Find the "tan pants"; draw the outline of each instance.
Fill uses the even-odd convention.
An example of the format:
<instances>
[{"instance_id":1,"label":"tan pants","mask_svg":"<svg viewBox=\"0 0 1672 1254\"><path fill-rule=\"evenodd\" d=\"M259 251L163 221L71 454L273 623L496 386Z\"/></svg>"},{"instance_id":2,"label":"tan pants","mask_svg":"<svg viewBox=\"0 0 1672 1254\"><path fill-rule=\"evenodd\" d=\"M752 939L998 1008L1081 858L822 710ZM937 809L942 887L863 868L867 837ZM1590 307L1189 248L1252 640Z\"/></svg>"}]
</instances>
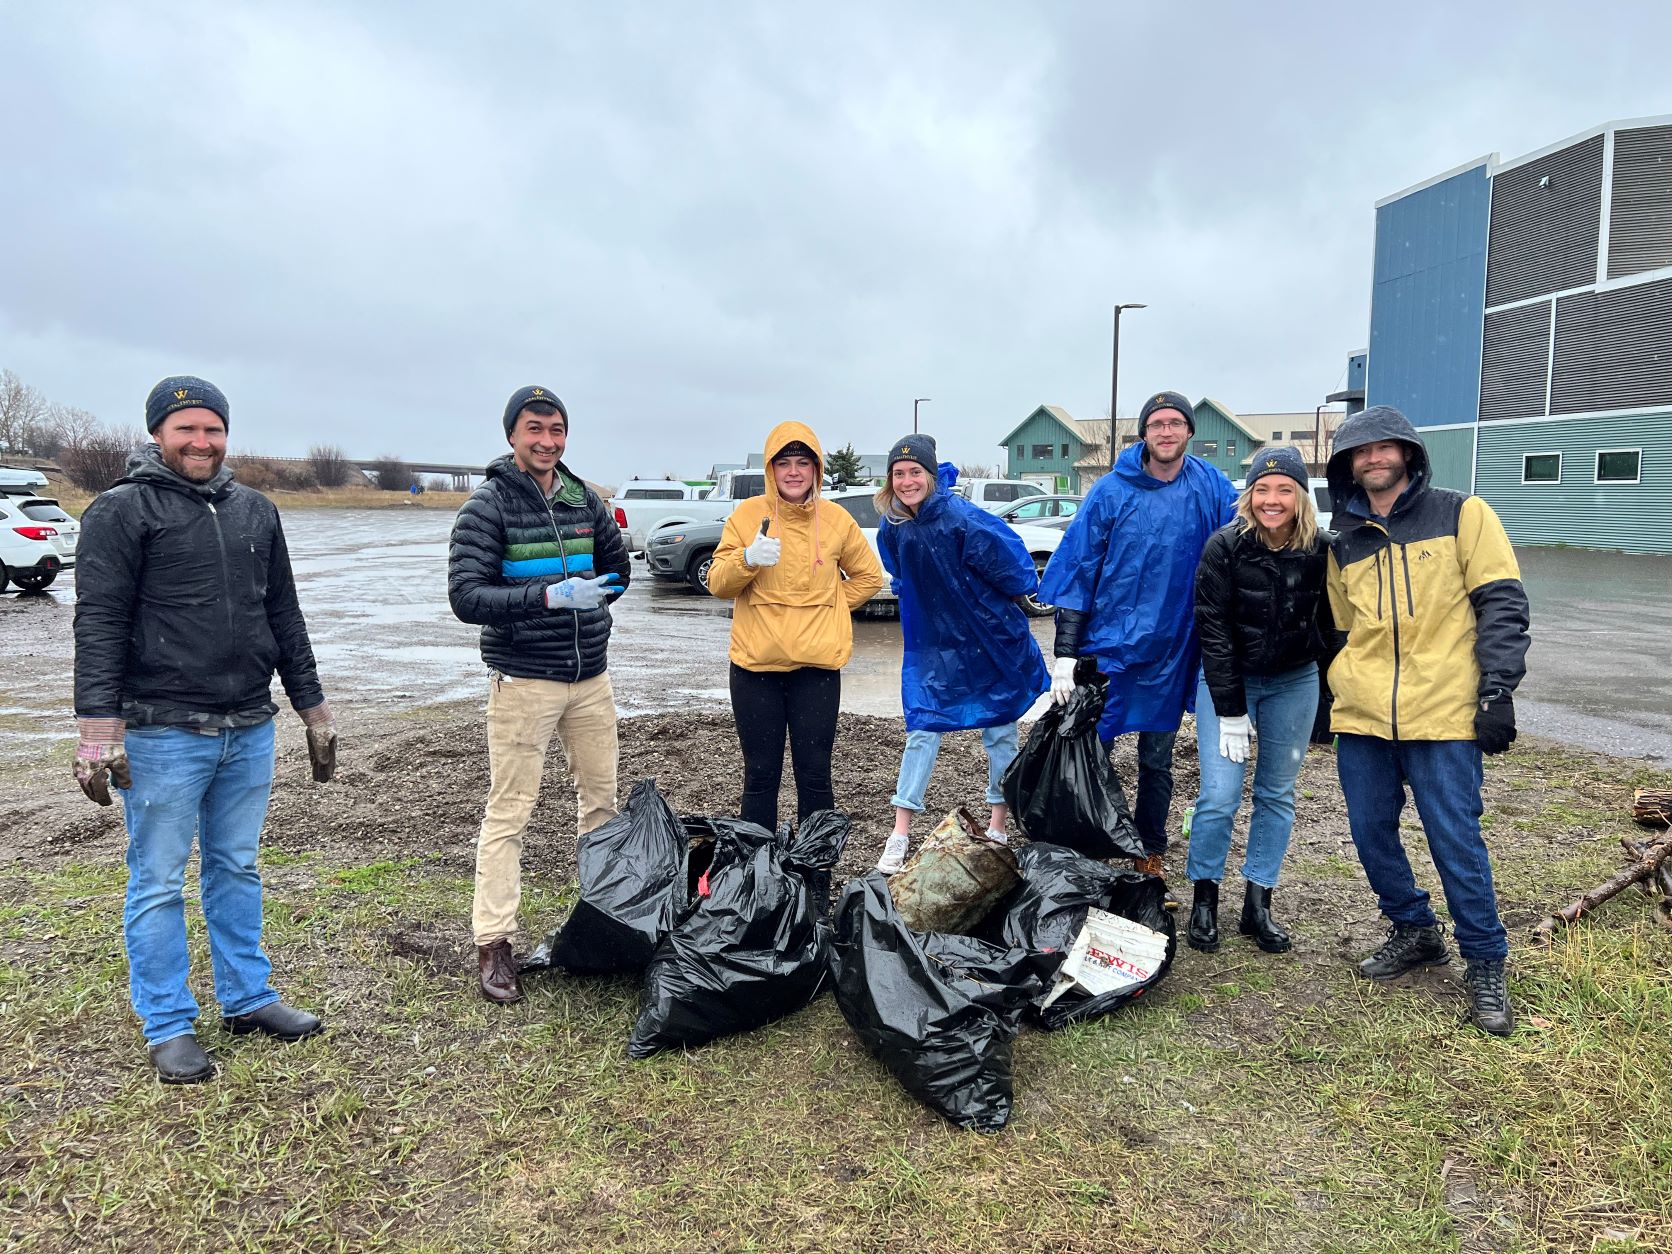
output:
<instances>
[{"instance_id":1,"label":"tan pants","mask_svg":"<svg viewBox=\"0 0 1672 1254\"><path fill-rule=\"evenodd\" d=\"M490 762L490 791L478 840L472 924L477 945L515 936L521 885L521 857L524 833L539 793L546 754L554 732L560 739L572 773L578 805L577 834L583 835L616 816L618 744L616 711L608 672L578 683L507 677L491 671L487 721Z\"/></svg>"}]
</instances>

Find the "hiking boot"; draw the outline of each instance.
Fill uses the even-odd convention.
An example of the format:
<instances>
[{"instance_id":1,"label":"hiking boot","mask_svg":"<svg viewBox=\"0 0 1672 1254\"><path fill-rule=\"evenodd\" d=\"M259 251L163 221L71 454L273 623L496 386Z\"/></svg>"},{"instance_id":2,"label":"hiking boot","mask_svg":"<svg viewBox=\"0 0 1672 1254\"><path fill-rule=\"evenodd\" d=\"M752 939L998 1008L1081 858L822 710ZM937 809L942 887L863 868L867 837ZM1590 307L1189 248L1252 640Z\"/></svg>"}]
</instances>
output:
<instances>
[{"instance_id":1,"label":"hiking boot","mask_svg":"<svg viewBox=\"0 0 1672 1254\"><path fill-rule=\"evenodd\" d=\"M1270 953L1280 953L1291 949L1292 939L1287 931L1274 921L1270 913L1272 888L1247 882L1245 886L1245 898L1239 924L1239 933L1252 938L1261 950Z\"/></svg>"},{"instance_id":2,"label":"hiking boot","mask_svg":"<svg viewBox=\"0 0 1672 1254\"><path fill-rule=\"evenodd\" d=\"M909 835L891 834L887 842L875 869L886 876L891 876L897 873L903 868L909 846Z\"/></svg>"},{"instance_id":3,"label":"hiking boot","mask_svg":"<svg viewBox=\"0 0 1672 1254\"><path fill-rule=\"evenodd\" d=\"M1498 1036L1508 1036L1514 1029L1514 1018L1508 1000L1505 964L1503 960L1474 959L1467 961L1464 980L1471 998L1471 1007L1467 1016L1468 1022L1485 1032Z\"/></svg>"},{"instance_id":4,"label":"hiking boot","mask_svg":"<svg viewBox=\"0 0 1672 1254\"><path fill-rule=\"evenodd\" d=\"M510 939L501 939L486 945L478 945L480 987L484 998L499 1004L510 1004L518 1001L523 997Z\"/></svg>"},{"instance_id":5,"label":"hiking boot","mask_svg":"<svg viewBox=\"0 0 1672 1254\"><path fill-rule=\"evenodd\" d=\"M212 1078L216 1070L215 1065L198 1043L194 1034L188 1033L148 1046L148 1055L162 1083L176 1085L201 1083Z\"/></svg>"},{"instance_id":6,"label":"hiking boot","mask_svg":"<svg viewBox=\"0 0 1672 1254\"><path fill-rule=\"evenodd\" d=\"M1390 930L1388 938L1376 952L1358 963L1357 970L1365 978L1380 981L1393 979L1409 971L1424 967L1444 965L1450 962L1450 954L1444 941L1442 929L1438 924L1420 927L1394 924Z\"/></svg>"},{"instance_id":7,"label":"hiking boot","mask_svg":"<svg viewBox=\"0 0 1672 1254\"><path fill-rule=\"evenodd\" d=\"M1194 881L1195 892L1187 935L1187 943L1191 948L1208 953L1216 952L1221 948L1217 920L1219 885L1217 881L1205 879Z\"/></svg>"},{"instance_id":8,"label":"hiking boot","mask_svg":"<svg viewBox=\"0 0 1672 1254\"><path fill-rule=\"evenodd\" d=\"M323 1031L323 1024L320 1018L312 1013L291 1007L281 1002L274 1002L244 1015L222 1018L223 1027L235 1036L258 1032L288 1043L300 1041Z\"/></svg>"}]
</instances>

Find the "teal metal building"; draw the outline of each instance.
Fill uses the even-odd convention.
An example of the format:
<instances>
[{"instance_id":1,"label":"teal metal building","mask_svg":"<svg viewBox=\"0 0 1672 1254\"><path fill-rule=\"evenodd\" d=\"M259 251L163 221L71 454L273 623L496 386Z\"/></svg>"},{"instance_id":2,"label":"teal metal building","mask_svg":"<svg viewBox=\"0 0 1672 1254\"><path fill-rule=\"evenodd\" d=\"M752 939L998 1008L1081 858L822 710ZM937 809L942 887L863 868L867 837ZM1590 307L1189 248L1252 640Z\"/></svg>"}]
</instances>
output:
<instances>
[{"instance_id":1,"label":"teal metal building","mask_svg":"<svg viewBox=\"0 0 1672 1254\"><path fill-rule=\"evenodd\" d=\"M1514 542L1672 554L1672 117L1607 123L1508 162L1491 155L1437 176L1377 203L1369 349L1364 369L1365 403L1396 405L1422 430L1438 484L1480 494L1493 506Z\"/></svg>"}]
</instances>

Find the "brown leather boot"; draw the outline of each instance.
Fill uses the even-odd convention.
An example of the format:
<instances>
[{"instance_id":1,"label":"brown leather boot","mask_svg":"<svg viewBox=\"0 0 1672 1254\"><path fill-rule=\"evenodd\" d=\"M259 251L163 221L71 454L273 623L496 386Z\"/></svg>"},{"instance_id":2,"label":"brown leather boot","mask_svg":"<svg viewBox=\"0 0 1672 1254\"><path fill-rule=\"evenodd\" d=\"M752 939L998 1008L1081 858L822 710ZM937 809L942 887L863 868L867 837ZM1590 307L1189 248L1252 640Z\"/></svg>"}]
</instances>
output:
<instances>
[{"instance_id":1,"label":"brown leather boot","mask_svg":"<svg viewBox=\"0 0 1672 1254\"><path fill-rule=\"evenodd\" d=\"M478 946L481 991L484 997L496 1003L509 1004L521 1000L522 993L510 939L502 939L486 945Z\"/></svg>"}]
</instances>

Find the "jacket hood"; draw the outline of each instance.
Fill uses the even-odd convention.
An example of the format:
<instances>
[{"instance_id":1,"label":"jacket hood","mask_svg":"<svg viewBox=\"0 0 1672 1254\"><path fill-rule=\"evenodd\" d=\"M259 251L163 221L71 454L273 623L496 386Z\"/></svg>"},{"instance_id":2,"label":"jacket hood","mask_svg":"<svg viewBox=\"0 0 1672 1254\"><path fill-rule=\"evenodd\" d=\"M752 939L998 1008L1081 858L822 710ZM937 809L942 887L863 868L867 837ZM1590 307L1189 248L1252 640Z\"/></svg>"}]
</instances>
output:
<instances>
[{"instance_id":1,"label":"jacket hood","mask_svg":"<svg viewBox=\"0 0 1672 1254\"><path fill-rule=\"evenodd\" d=\"M1430 468L1425 446L1413 425L1403 413L1392 406L1379 405L1370 407L1346 420L1335 433L1332 454L1326 466L1326 476L1332 500L1342 502L1342 510L1360 491L1352 476L1352 451L1360 446L1394 439L1405 444L1408 450L1407 472L1410 482L1406 495L1427 485Z\"/></svg>"},{"instance_id":2,"label":"jacket hood","mask_svg":"<svg viewBox=\"0 0 1672 1254\"><path fill-rule=\"evenodd\" d=\"M234 480L233 472L224 463L210 479L202 483L192 481L174 471L163 461L159 445L150 441L128 459L125 475L116 483L143 483L201 496L210 499L218 497Z\"/></svg>"},{"instance_id":3,"label":"jacket hood","mask_svg":"<svg viewBox=\"0 0 1672 1254\"><path fill-rule=\"evenodd\" d=\"M938 464L937 475L937 486L939 490L948 491L954 487L959 477L958 468L951 462L943 461Z\"/></svg>"},{"instance_id":4,"label":"jacket hood","mask_svg":"<svg viewBox=\"0 0 1672 1254\"><path fill-rule=\"evenodd\" d=\"M1141 440L1128 446L1118 455L1113 471L1134 486L1150 490L1162 488L1172 481L1163 481L1149 474L1144 461L1146 446ZM1206 465L1192 455L1186 454L1179 478L1192 474L1192 462Z\"/></svg>"},{"instance_id":5,"label":"jacket hood","mask_svg":"<svg viewBox=\"0 0 1672 1254\"><path fill-rule=\"evenodd\" d=\"M778 424L770 431L764 446L765 471L764 488L772 513L776 514L781 505L772 468L772 461L785 446L797 442L803 443L814 452L818 463L808 502L815 502L821 493L822 479L826 458L818 438L809 426L799 421L786 421Z\"/></svg>"}]
</instances>

